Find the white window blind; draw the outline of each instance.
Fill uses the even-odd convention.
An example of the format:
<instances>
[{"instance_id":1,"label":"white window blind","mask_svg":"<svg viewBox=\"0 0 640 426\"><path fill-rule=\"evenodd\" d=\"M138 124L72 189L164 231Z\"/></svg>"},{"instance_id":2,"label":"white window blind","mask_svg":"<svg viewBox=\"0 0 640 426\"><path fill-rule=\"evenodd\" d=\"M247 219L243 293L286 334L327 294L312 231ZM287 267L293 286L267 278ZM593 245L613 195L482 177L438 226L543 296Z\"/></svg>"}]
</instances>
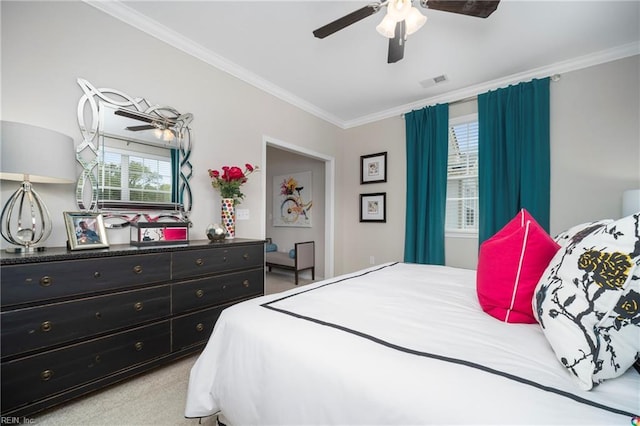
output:
<instances>
[{"instance_id":1,"label":"white window blind","mask_svg":"<svg viewBox=\"0 0 640 426\"><path fill-rule=\"evenodd\" d=\"M171 159L149 153L138 156L123 153L115 149L105 149L101 152L102 158L99 169L99 177L100 199L112 201L171 202L171 188L172 180Z\"/></svg>"},{"instance_id":2,"label":"white window blind","mask_svg":"<svg viewBox=\"0 0 640 426\"><path fill-rule=\"evenodd\" d=\"M477 232L478 228L478 125L477 116L473 115L456 122L452 122L449 127L448 166L447 192L446 199L446 220L445 227L447 232Z\"/></svg>"}]
</instances>

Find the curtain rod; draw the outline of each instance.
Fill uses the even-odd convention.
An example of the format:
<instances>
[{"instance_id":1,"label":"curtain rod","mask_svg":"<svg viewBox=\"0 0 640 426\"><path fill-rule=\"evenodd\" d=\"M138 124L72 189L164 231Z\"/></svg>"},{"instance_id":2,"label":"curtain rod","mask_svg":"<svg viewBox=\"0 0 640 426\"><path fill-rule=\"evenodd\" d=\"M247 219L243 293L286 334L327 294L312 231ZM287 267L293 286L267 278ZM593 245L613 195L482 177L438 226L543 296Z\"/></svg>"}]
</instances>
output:
<instances>
[{"instance_id":1,"label":"curtain rod","mask_svg":"<svg viewBox=\"0 0 640 426\"><path fill-rule=\"evenodd\" d=\"M448 102L449 105L455 105L471 101L477 100L478 95L474 95L468 97ZM560 80L561 76L561 74L557 74L557 73L550 76L549 77L552 82L556 82ZM404 113L401 115L403 118L406 113Z\"/></svg>"}]
</instances>

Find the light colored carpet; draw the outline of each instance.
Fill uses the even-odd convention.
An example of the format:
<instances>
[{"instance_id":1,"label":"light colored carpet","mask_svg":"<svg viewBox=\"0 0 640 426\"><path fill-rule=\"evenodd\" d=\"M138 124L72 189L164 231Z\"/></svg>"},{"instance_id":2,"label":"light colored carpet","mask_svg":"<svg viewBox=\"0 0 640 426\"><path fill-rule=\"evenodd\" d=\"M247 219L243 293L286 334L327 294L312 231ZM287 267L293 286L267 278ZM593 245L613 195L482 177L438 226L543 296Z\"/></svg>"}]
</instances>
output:
<instances>
[{"instance_id":1,"label":"light colored carpet","mask_svg":"<svg viewBox=\"0 0 640 426\"><path fill-rule=\"evenodd\" d=\"M205 426L216 426L215 417L203 418L200 424L198 419L184 419L184 410L190 369L197 359L197 355L192 355L166 366L154 370L105 389L38 414L28 420L30 424L46 425L111 426L115 425L128 426L152 425L157 426L195 426L201 424ZM267 274L265 289L266 294L278 293L295 287L293 276L281 274L275 271ZM299 286L309 283L310 279L301 278Z\"/></svg>"}]
</instances>

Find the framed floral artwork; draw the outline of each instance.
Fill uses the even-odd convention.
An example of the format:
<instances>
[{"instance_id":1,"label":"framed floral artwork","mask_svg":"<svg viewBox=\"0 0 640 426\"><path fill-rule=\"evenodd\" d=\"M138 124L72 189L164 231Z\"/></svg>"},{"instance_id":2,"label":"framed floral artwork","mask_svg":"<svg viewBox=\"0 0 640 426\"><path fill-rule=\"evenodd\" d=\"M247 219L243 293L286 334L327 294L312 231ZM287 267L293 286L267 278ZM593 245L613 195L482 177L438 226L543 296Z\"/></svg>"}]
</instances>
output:
<instances>
[{"instance_id":1,"label":"framed floral artwork","mask_svg":"<svg viewBox=\"0 0 640 426\"><path fill-rule=\"evenodd\" d=\"M70 250L94 249L101 248L105 248L109 247L102 214L86 212L64 212L64 216L68 240L68 246Z\"/></svg>"},{"instance_id":2,"label":"framed floral artwork","mask_svg":"<svg viewBox=\"0 0 640 426\"><path fill-rule=\"evenodd\" d=\"M360 222L386 222L386 193L369 193L367 194L360 194Z\"/></svg>"},{"instance_id":3,"label":"framed floral artwork","mask_svg":"<svg viewBox=\"0 0 640 426\"><path fill-rule=\"evenodd\" d=\"M277 176L273 177L273 226L292 227L312 227L312 208L313 202L312 198L313 194L312 185L312 171L303 172Z\"/></svg>"},{"instance_id":4,"label":"framed floral artwork","mask_svg":"<svg viewBox=\"0 0 640 426\"><path fill-rule=\"evenodd\" d=\"M387 152L383 152L379 153L361 156L360 173L360 183L363 184L387 182Z\"/></svg>"}]
</instances>

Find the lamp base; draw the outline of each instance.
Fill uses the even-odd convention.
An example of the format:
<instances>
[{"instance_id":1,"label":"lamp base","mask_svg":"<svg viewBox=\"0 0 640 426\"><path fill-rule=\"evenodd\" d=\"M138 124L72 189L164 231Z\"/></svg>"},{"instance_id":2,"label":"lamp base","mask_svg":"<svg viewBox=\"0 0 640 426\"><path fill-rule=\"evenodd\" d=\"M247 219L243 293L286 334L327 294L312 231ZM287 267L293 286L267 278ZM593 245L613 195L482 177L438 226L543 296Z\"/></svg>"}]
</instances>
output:
<instances>
[{"instance_id":1,"label":"lamp base","mask_svg":"<svg viewBox=\"0 0 640 426\"><path fill-rule=\"evenodd\" d=\"M46 249L46 247L13 247L11 248L6 248L5 251L9 253L18 254L22 253L24 254L40 252L44 252Z\"/></svg>"}]
</instances>

